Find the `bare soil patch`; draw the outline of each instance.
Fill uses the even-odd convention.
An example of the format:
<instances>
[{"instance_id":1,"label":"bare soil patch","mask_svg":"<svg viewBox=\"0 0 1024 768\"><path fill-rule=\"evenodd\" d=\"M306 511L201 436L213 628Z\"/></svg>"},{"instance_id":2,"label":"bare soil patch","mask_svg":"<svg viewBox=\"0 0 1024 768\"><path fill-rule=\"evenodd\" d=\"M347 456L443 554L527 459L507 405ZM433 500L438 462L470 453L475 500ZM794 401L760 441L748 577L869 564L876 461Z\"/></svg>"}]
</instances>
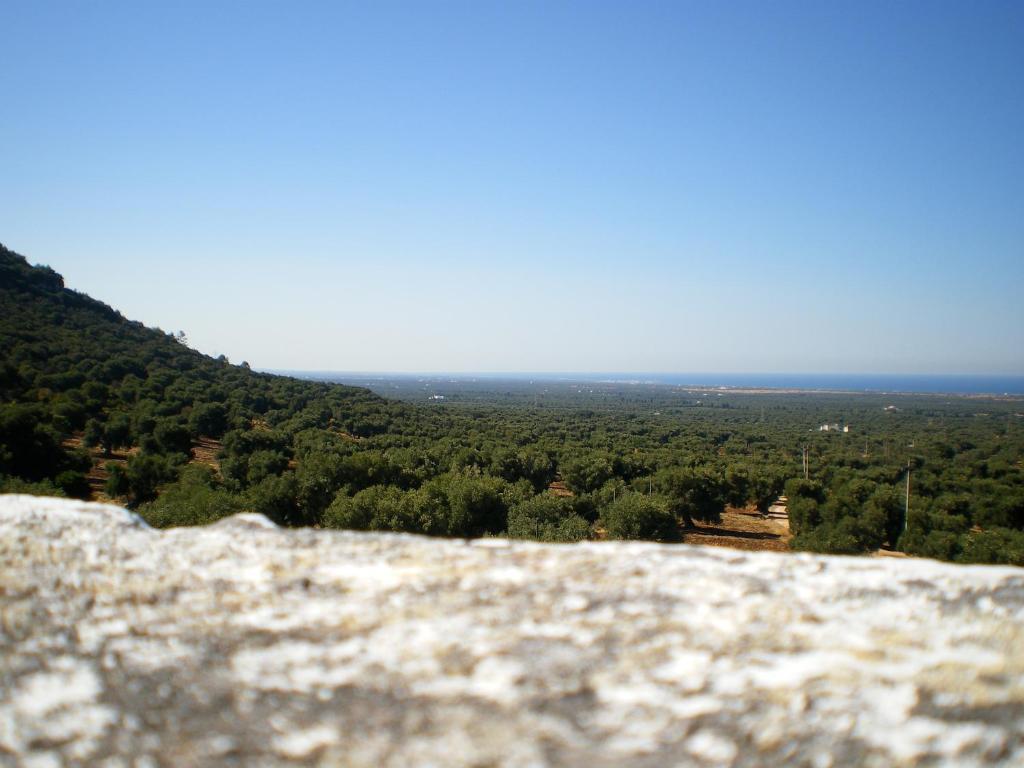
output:
<instances>
[{"instance_id":1,"label":"bare soil patch","mask_svg":"<svg viewBox=\"0 0 1024 768\"><path fill-rule=\"evenodd\" d=\"M192 444L192 458L190 463L203 464L212 468L215 472L219 473L220 469L219 461L217 457L222 447L221 441L206 437L200 437Z\"/></svg>"},{"instance_id":2,"label":"bare soil patch","mask_svg":"<svg viewBox=\"0 0 1024 768\"><path fill-rule=\"evenodd\" d=\"M787 526L781 522L767 518L755 509L741 509L729 507L723 514L721 523L715 524L697 523L695 528L683 530L683 542L689 544L730 547L750 551L771 551L788 552L790 536Z\"/></svg>"},{"instance_id":3,"label":"bare soil patch","mask_svg":"<svg viewBox=\"0 0 1024 768\"><path fill-rule=\"evenodd\" d=\"M549 493L556 496L566 498L573 497L574 493L568 489L564 481L559 479L554 481L549 484L548 489Z\"/></svg>"}]
</instances>

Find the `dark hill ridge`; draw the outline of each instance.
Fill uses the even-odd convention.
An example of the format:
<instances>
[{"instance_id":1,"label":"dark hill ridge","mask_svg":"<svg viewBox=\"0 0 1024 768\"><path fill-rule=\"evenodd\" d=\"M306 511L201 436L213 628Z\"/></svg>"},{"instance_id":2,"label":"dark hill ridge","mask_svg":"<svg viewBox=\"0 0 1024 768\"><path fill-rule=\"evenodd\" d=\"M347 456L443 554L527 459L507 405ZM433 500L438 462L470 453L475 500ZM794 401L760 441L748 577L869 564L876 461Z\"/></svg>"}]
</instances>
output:
<instances>
[{"instance_id":1,"label":"dark hill ridge","mask_svg":"<svg viewBox=\"0 0 1024 768\"><path fill-rule=\"evenodd\" d=\"M63 278L48 266L31 266L23 257L0 244L0 308L3 312L0 330L4 343L2 394L13 398L35 385L61 394L88 377L111 387L130 375L142 377L167 371L211 384L223 384L250 390L266 390L270 382L288 387L280 396L314 398L330 391L367 402L383 403L382 399L361 388L335 385L328 387L293 378L252 372L246 365L230 366L224 358L215 359L187 347L170 334L127 319L110 306L64 286ZM23 378L30 373L36 378Z\"/></svg>"}]
</instances>

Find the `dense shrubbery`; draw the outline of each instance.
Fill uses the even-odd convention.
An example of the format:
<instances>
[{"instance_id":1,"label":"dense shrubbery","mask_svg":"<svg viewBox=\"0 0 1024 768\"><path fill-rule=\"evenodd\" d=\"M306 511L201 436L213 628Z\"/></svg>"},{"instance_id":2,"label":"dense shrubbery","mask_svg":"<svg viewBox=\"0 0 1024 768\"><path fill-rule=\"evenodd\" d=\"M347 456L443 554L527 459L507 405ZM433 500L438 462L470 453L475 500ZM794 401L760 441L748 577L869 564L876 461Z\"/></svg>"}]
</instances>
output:
<instances>
[{"instance_id":1,"label":"dense shrubbery","mask_svg":"<svg viewBox=\"0 0 1024 768\"><path fill-rule=\"evenodd\" d=\"M663 498L634 492L627 492L618 497L602 511L600 522L606 531L609 538L623 539L669 541L678 538L678 524L676 518Z\"/></svg>"},{"instance_id":2,"label":"dense shrubbery","mask_svg":"<svg viewBox=\"0 0 1024 768\"><path fill-rule=\"evenodd\" d=\"M959 539L958 561L968 563L1001 563L1024 566L1024 531L1004 528L993 528L987 530L971 532Z\"/></svg>"},{"instance_id":3,"label":"dense shrubbery","mask_svg":"<svg viewBox=\"0 0 1024 768\"><path fill-rule=\"evenodd\" d=\"M1023 432L1019 403L906 396L895 410L883 396L694 394L671 388L597 386L584 395L575 389L481 384L441 406L388 401L362 389L260 374L184 347L179 337L129 321L99 302L64 288L61 277L0 248L0 490L87 497L91 456L68 439L77 436L109 463L108 494L131 505L155 526L207 523L239 511L259 512L280 524L413 532L441 536L505 535L550 541L578 541L601 531L614 538L672 540L688 525L719 522L725 505L766 507L786 488L795 548L854 554L888 546L921 555L973 562L1022 563L1024 516ZM201 437L223 441L216 468L195 465L192 449ZM818 433L818 422L855 421L857 434ZM906 466L914 471L909 519L904 520ZM572 496L564 499L546 492L551 481L562 480ZM805 447L811 477L795 481Z\"/></svg>"},{"instance_id":4,"label":"dense shrubbery","mask_svg":"<svg viewBox=\"0 0 1024 768\"><path fill-rule=\"evenodd\" d=\"M900 536L904 514L903 501L892 486L856 478L841 480L826 491L818 483L802 480L793 480L786 484L791 531L795 534L794 542L796 547L813 551L851 554L875 550L887 543L896 544Z\"/></svg>"},{"instance_id":5,"label":"dense shrubbery","mask_svg":"<svg viewBox=\"0 0 1024 768\"><path fill-rule=\"evenodd\" d=\"M88 457L76 452L65 450L61 444L61 436L57 429L50 425L49 414L41 404L12 403L0 405L0 476L7 475L31 482L49 480L60 487L59 477L69 478L68 473L81 472L89 467L91 463Z\"/></svg>"},{"instance_id":6,"label":"dense shrubbery","mask_svg":"<svg viewBox=\"0 0 1024 768\"><path fill-rule=\"evenodd\" d=\"M105 490L112 497L125 497L135 504L152 500L156 498L160 486L170 482L177 477L178 467L174 457L144 452L130 457L125 465L115 464L107 464L109 475Z\"/></svg>"},{"instance_id":7,"label":"dense shrubbery","mask_svg":"<svg viewBox=\"0 0 1024 768\"><path fill-rule=\"evenodd\" d=\"M202 466L189 466L181 474L177 481L165 486L157 499L139 507L138 512L151 526L164 527L207 524L246 510L245 500L227 491L210 468Z\"/></svg>"},{"instance_id":8,"label":"dense shrubbery","mask_svg":"<svg viewBox=\"0 0 1024 768\"><path fill-rule=\"evenodd\" d=\"M512 506L509 511L507 530L509 537L554 542L568 542L584 540L590 535L590 523L582 517L574 512L572 505L568 500L547 494L543 494L527 498Z\"/></svg>"}]
</instances>

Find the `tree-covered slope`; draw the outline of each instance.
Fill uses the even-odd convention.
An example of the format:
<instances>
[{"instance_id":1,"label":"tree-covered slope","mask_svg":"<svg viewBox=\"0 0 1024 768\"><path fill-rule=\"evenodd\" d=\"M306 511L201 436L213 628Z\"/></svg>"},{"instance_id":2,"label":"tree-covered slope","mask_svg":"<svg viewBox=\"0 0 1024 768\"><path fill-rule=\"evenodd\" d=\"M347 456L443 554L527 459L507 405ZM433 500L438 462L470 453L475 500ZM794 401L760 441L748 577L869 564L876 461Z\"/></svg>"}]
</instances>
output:
<instances>
[{"instance_id":1,"label":"tree-covered slope","mask_svg":"<svg viewBox=\"0 0 1024 768\"><path fill-rule=\"evenodd\" d=\"M81 410L71 404L83 402L86 417L97 416L124 403L134 403L152 396L169 410L204 402L223 402L229 424L275 409L288 408L332 394L332 400L352 406L382 406L385 401L365 389L316 383L250 371L247 365L229 365L225 359L213 359L187 347L174 336L129 320L103 303L65 287L61 276L48 267L29 265L25 258L0 245L0 332L4 341L0 386L0 395L7 399L61 400L72 426L82 427ZM203 396L203 388L214 388L213 396Z\"/></svg>"},{"instance_id":2,"label":"tree-covered slope","mask_svg":"<svg viewBox=\"0 0 1024 768\"><path fill-rule=\"evenodd\" d=\"M83 435L85 444L112 449L134 447L143 449L131 461L136 477L122 478L120 490L139 501L152 497L158 483L172 479L189 456L192 440L201 435L219 439L226 434L235 440L254 432L265 442L288 443L286 436L306 428L323 428L358 438L386 430L396 414L409 410L362 389L252 372L245 363L236 366L189 349L176 336L130 321L105 304L65 287L61 276L47 267L31 266L25 258L0 245L0 474L12 489L33 482L37 490L61 490L71 495L88 495L83 476L91 461L84 452L65 449L61 444L72 435ZM291 460L290 446L283 456Z\"/></svg>"}]
</instances>

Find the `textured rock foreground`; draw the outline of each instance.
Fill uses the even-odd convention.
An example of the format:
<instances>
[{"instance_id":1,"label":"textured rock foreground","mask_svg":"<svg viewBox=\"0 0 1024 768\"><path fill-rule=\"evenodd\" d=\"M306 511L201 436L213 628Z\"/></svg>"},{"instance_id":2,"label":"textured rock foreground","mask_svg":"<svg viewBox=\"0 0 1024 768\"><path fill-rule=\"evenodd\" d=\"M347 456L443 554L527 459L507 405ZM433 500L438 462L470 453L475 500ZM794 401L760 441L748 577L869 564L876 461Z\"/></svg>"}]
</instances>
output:
<instances>
[{"instance_id":1,"label":"textured rock foreground","mask_svg":"<svg viewBox=\"0 0 1024 768\"><path fill-rule=\"evenodd\" d=\"M833 558L633 544L554 546L277 529L260 517L240 516L208 528L156 532L116 507L7 495L0 503L0 764L150 766L312 763L346 765L765 765L886 765L935 761L959 765L1024 762L1024 570L954 566L925 561Z\"/></svg>"}]
</instances>

